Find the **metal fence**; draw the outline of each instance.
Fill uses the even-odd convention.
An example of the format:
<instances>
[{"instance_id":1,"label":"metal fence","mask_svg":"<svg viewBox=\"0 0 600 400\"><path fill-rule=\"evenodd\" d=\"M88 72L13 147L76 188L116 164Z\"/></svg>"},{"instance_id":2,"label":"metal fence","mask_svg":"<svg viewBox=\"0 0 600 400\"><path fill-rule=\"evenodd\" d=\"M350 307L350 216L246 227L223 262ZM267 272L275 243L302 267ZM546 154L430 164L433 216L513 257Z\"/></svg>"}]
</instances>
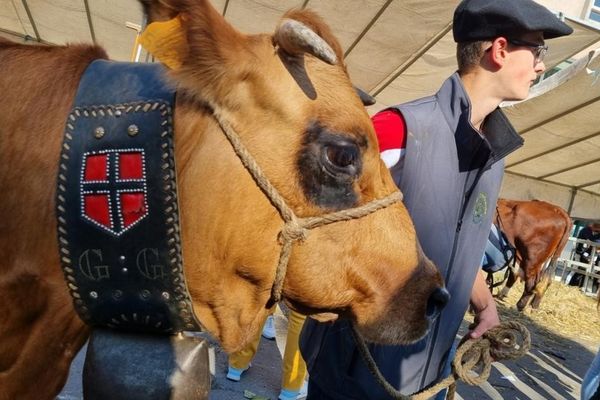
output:
<instances>
[{"instance_id":1,"label":"metal fence","mask_svg":"<svg viewBox=\"0 0 600 400\"><path fill-rule=\"evenodd\" d=\"M597 295L598 291L598 284L600 281L600 266L595 264L596 254L600 252L600 243L570 237L565 249L557 261L554 278L564 283L568 283L573 278L575 274L579 274L583 276L583 283L582 290L586 295L593 296ZM586 263L579 261L579 255L574 252L578 243L590 246L588 252L590 261Z\"/></svg>"}]
</instances>

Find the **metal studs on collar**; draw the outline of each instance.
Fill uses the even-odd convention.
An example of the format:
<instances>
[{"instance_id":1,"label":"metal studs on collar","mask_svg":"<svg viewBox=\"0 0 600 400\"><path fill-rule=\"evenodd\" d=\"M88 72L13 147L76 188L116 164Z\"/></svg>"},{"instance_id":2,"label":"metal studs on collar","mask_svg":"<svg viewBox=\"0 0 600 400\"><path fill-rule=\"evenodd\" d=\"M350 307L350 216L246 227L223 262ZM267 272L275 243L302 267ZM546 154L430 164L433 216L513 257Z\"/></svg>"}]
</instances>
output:
<instances>
[{"instance_id":1,"label":"metal studs on collar","mask_svg":"<svg viewBox=\"0 0 600 400\"><path fill-rule=\"evenodd\" d=\"M132 137L136 136L139 132L139 129L137 125L133 124L131 126L130 124L128 128L127 129L128 135Z\"/></svg>"},{"instance_id":2,"label":"metal studs on collar","mask_svg":"<svg viewBox=\"0 0 600 400\"><path fill-rule=\"evenodd\" d=\"M97 139L101 139L105 134L105 130L101 125L94 130L94 137Z\"/></svg>"}]
</instances>

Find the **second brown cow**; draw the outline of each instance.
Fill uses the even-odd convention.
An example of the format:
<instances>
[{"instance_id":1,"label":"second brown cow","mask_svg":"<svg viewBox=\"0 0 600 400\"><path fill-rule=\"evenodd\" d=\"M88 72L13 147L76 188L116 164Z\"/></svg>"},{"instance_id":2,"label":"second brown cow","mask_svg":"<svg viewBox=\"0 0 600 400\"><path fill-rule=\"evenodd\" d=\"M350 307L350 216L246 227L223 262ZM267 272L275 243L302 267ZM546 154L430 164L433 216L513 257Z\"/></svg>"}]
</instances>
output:
<instances>
[{"instance_id":1,"label":"second brown cow","mask_svg":"<svg viewBox=\"0 0 600 400\"><path fill-rule=\"evenodd\" d=\"M550 266L554 264L562 252L568 240L572 226L572 222L566 211L560 207L547 202L535 200L531 201L520 201L504 199L498 199L497 214L495 222L506 235L509 241L516 249L518 267L514 270L509 269L507 283L499 295L500 300L505 298L517 279L521 278L525 283L524 291L517 304L518 310L523 311L531 301L531 308L538 308L542 298L551 281ZM545 262L550 259L549 263Z\"/></svg>"}]
</instances>

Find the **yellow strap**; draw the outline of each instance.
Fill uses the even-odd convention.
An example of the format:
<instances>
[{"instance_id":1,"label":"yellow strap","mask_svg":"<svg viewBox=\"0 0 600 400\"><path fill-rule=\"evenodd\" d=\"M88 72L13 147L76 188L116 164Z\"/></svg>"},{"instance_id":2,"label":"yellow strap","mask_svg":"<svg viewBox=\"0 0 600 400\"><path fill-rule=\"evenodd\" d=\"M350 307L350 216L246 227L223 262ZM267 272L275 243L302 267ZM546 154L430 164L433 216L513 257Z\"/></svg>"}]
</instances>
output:
<instances>
[{"instance_id":1,"label":"yellow strap","mask_svg":"<svg viewBox=\"0 0 600 400\"><path fill-rule=\"evenodd\" d=\"M141 35L139 40L141 45L150 53L170 69L179 69L183 61L187 55L187 45L185 36L182 28L180 15L170 20L163 22L154 22L148 25Z\"/></svg>"}]
</instances>

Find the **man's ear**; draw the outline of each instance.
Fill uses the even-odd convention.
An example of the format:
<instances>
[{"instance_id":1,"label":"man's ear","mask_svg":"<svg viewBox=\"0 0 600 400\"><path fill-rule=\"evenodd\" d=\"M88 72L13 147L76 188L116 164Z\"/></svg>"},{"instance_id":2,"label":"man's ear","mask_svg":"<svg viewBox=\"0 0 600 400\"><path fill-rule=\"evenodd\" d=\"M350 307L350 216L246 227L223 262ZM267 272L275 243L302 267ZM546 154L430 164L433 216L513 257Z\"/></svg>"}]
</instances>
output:
<instances>
[{"instance_id":1,"label":"man's ear","mask_svg":"<svg viewBox=\"0 0 600 400\"><path fill-rule=\"evenodd\" d=\"M497 37L492 43L492 47L488 50L491 64L499 68L505 65L508 52L508 46L509 44L507 39L503 37Z\"/></svg>"}]
</instances>

